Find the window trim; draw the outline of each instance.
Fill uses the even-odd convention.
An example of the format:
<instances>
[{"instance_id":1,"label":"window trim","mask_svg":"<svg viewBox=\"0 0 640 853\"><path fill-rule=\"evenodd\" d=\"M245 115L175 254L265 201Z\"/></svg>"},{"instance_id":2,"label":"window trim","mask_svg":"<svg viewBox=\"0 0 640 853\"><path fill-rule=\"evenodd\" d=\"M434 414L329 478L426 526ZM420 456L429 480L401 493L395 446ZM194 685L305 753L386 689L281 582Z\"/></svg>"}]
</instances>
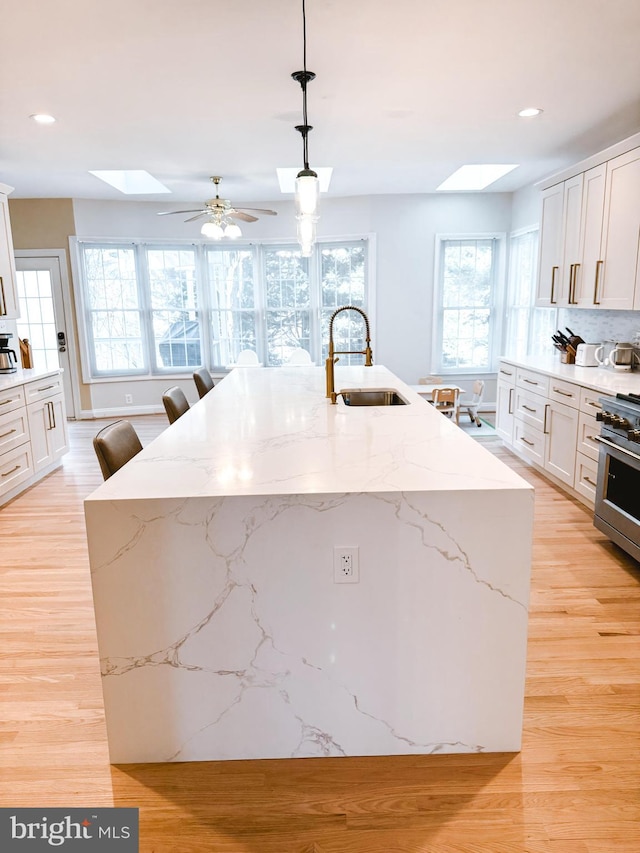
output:
<instances>
[{"instance_id":1,"label":"window trim","mask_svg":"<svg viewBox=\"0 0 640 853\"><path fill-rule=\"evenodd\" d=\"M506 283L506 258L507 232L499 231L490 232L438 233L435 236L433 294L432 338L431 355L432 372L446 376L489 375L496 373L502 345ZM441 367L443 297L441 276L443 243L447 241L466 241L469 240L495 240L494 275L490 312L494 319L490 332L489 367Z\"/></svg>"},{"instance_id":2,"label":"window trim","mask_svg":"<svg viewBox=\"0 0 640 853\"><path fill-rule=\"evenodd\" d=\"M133 248L137 268L139 263L139 254L150 248L184 249L190 247L196 251L196 275L198 279L198 312L201 334L201 353L203 364L216 374L223 375L227 372L224 365L213 365L209 329L211 313L206 250L212 243L208 240L157 238L127 238L76 236L69 238L71 267L75 289L75 311L78 333L82 382L87 385L104 383L158 380L169 377L186 378L192 375L192 369L182 367L154 370L150 353L146 353L147 365L144 372L105 373L95 376L92 370L92 349L88 330L83 257L83 246ZM318 238L309 266L310 276L319 286L320 276L318 255L324 245L364 243L366 254L365 281L365 309L369 318L372 337L375 341L376 311L376 235L371 232L345 235L334 235ZM254 275L260 281L259 294L263 293L262 247L278 245L299 249L299 244L294 238L272 237L255 240L243 238L224 245L231 247L252 249L258 270ZM319 365L322 345L321 307L318 286L312 287L311 302L311 355L314 362ZM265 319L261 295L255 306L257 341L261 341ZM141 294L140 310L145 324L146 318L143 303L147 295ZM143 330L143 342L147 345L147 333ZM139 274L138 285L140 289L141 279Z\"/></svg>"}]
</instances>

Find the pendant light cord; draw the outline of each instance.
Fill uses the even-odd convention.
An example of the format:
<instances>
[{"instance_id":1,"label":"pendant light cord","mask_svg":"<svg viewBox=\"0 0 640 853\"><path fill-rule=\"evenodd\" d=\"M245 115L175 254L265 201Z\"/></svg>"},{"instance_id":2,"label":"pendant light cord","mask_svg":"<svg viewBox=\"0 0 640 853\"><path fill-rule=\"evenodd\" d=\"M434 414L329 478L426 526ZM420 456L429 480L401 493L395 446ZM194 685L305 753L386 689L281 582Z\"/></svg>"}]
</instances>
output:
<instances>
[{"instance_id":1,"label":"pendant light cord","mask_svg":"<svg viewBox=\"0 0 640 853\"><path fill-rule=\"evenodd\" d=\"M306 48L306 5L305 0L302 0L303 43L303 69L304 75L302 83L303 97L303 124L306 131L302 134L303 138L303 155L304 169L309 170L308 142L308 131L309 127L307 113L307 81Z\"/></svg>"}]
</instances>

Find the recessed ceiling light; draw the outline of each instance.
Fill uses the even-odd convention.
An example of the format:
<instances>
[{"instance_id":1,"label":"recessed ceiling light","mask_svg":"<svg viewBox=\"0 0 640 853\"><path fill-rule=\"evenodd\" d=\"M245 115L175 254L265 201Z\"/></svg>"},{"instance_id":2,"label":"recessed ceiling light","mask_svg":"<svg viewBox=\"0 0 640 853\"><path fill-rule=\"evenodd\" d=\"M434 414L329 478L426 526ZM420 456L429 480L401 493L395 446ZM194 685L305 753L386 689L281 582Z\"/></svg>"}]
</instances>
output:
<instances>
[{"instance_id":1,"label":"recessed ceiling light","mask_svg":"<svg viewBox=\"0 0 640 853\"><path fill-rule=\"evenodd\" d=\"M171 191L154 177L144 170L99 170L97 171L89 170L91 174L122 192L126 194L149 194L170 193Z\"/></svg>"},{"instance_id":2,"label":"recessed ceiling light","mask_svg":"<svg viewBox=\"0 0 640 853\"><path fill-rule=\"evenodd\" d=\"M518 164L513 165L499 164L478 164L462 166L437 187L437 191L474 191L481 190L516 168Z\"/></svg>"},{"instance_id":3,"label":"recessed ceiling light","mask_svg":"<svg viewBox=\"0 0 640 853\"><path fill-rule=\"evenodd\" d=\"M518 116L523 117L533 117L541 114L543 111L543 109L530 107L531 108L525 108L518 112Z\"/></svg>"},{"instance_id":4,"label":"recessed ceiling light","mask_svg":"<svg viewBox=\"0 0 640 853\"><path fill-rule=\"evenodd\" d=\"M29 117L38 123L43 124L50 124L55 122L56 120L52 115L46 114L34 114Z\"/></svg>"},{"instance_id":5,"label":"recessed ceiling light","mask_svg":"<svg viewBox=\"0 0 640 853\"><path fill-rule=\"evenodd\" d=\"M281 193L295 193L296 189L295 183L296 177L300 171L300 167L285 167L276 169ZM314 165L314 170L318 176L321 193L328 190L332 175L333 167L318 167Z\"/></svg>"}]
</instances>

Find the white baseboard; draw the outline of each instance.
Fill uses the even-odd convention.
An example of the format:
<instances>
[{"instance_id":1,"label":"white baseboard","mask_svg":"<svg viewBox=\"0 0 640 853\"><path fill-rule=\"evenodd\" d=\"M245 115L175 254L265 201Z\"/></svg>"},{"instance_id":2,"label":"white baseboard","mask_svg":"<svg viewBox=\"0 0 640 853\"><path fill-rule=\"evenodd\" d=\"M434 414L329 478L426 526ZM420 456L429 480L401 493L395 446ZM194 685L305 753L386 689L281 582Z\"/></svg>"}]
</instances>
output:
<instances>
[{"instance_id":1,"label":"white baseboard","mask_svg":"<svg viewBox=\"0 0 640 853\"><path fill-rule=\"evenodd\" d=\"M137 415L163 414L165 411L163 405L149 405L147 406L139 406L117 407L87 410L83 410L78 414L78 419L85 420L89 420L107 418L125 418Z\"/></svg>"}]
</instances>

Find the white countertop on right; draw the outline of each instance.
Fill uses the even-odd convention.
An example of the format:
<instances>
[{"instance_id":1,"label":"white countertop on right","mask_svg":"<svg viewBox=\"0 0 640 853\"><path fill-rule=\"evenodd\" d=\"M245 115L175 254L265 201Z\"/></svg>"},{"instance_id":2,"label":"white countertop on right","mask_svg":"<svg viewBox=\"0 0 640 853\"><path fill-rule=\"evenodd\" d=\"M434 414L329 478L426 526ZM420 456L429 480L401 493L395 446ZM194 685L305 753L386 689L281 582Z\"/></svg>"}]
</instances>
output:
<instances>
[{"instance_id":1,"label":"white countertop on right","mask_svg":"<svg viewBox=\"0 0 640 853\"><path fill-rule=\"evenodd\" d=\"M536 356L515 358L502 357L500 361L542 373L560 379L609 395L620 393L629 393L640 394L640 371L621 371L598 367L585 367L562 363L551 355L547 358Z\"/></svg>"}]
</instances>

